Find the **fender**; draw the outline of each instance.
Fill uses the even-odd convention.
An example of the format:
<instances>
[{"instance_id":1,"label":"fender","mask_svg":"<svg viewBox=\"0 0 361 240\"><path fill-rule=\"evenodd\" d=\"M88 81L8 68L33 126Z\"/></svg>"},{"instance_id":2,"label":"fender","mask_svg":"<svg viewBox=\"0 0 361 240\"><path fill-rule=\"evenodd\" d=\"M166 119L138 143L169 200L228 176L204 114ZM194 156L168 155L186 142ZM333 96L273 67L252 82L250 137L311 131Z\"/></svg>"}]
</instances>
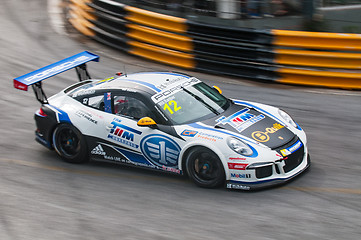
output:
<instances>
[{"instance_id":1,"label":"fender","mask_svg":"<svg viewBox=\"0 0 361 240\"><path fill-rule=\"evenodd\" d=\"M222 163L225 173L226 177L226 181L230 179L230 174L228 170L228 165L226 160L224 156L220 150L216 147L213 145L209 143L197 141L193 141L195 142L191 142L183 146L179 156L178 163L179 169L183 171L184 173L183 166L184 154L190 149L194 147L204 147L209 149L215 153L218 157Z\"/></svg>"}]
</instances>

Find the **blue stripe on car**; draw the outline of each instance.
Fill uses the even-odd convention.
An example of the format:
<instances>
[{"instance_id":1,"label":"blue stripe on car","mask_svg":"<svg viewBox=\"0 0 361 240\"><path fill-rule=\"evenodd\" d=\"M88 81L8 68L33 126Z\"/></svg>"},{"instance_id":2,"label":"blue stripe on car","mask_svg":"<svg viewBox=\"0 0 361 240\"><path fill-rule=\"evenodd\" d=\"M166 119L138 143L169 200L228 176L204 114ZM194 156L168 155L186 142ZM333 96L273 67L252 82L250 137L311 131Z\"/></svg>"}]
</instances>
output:
<instances>
[{"instance_id":1,"label":"blue stripe on car","mask_svg":"<svg viewBox=\"0 0 361 240\"><path fill-rule=\"evenodd\" d=\"M129 79L122 79L122 81L125 81L134 82L147 87L154 90L154 91L159 92L162 90L158 88L154 85L153 84L142 81Z\"/></svg>"},{"instance_id":2,"label":"blue stripe on car","mask_svg":"<svg viewBox=\"0 0 361 240\"><path fill-rule=\"evenodd\" d=\"M64 122L71 123L71 121L67 113L60 109L54 106L50 105L48 105L49 107L54 109L56 113L58 121L59 122Z\"/></svg>"},{"instance_id":3,"label":"blue stripe on car","mask_svg":"<svg viewBox=\"0 0 361 240\"><path fill-rule=\"evenodd\" d=\"M154 164L150 163L143 155L129 151L126 150L122 148L115 147L116 150L120 152L130 161L136 164L137 163L138 163L150 166L154 166Z\"/></svg>"},{"instance_id":4,"label":"blue stripe on car","mask_svg":"<svg viewBox=\"0 0 361 240\"><path fill-rule=\"evenodd\" d=\"M258 144L258 143L252 140L250 140L246 138L240 137L242 136L236 135L231 133L216 129L209 127L203 126L197 123L193 123L191 124L187 124L190 126L197 129L201 129L210 130L212 131L221 133L226 134L232 136L236 138L243 139L241 140L247 141L254 144ZM258 156L258 152L251 146L252 145L246 144L252 149L253 153L251 156L246 156L249 157L256 157Z\"/></svg>"}]
</instances>

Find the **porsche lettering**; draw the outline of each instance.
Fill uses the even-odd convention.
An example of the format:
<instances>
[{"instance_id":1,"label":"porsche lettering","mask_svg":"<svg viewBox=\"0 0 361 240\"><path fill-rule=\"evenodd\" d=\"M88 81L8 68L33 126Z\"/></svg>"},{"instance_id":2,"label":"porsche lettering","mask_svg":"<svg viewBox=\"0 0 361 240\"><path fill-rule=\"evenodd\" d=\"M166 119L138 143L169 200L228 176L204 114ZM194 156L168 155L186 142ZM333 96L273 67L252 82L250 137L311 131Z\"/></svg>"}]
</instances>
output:
<instances>
[{"instance_id":1,"label":"porsche lettering","mask_svg":"<svg viewBox=\"0 0 361 240\"><path fill-rule=\"evenodd\" d=\"M84 56L82 56L77 58L73 61L66 62L49 69L43 71L34 75L24 79L24 80L29 82L37 78L42 78L48 75L49 75L54 72L64 70L62 69L67 69L68 67L73 65L77 63L88 59L88 57Z\"/></svg>"},{"instance_id":2,"label":"porsche lettering","mask_svg":"<svg viewBox=\"0 0 361 240\"><path fill-rule=\"evenodd\" d=\"M157 94L152 97L155 101L156 102L160 101L161 99L170 95L180 90L184 87L186 87L194 84L200 82L198 79L194 78L191 79L180 84L176 86L169 89L167 89L158 94Z\"/></svg>"}]
</instances>

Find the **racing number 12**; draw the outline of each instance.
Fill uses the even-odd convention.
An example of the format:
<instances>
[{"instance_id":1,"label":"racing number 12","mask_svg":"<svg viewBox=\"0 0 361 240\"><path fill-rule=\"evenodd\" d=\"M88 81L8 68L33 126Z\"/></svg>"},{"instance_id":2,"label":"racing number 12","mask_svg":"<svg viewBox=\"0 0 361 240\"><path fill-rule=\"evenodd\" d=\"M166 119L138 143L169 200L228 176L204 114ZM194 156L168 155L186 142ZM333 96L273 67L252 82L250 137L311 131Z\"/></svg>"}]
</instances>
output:
<instances>
[{"instance_id":1,"label":"racing number 12","mask_svg":"<svg viewBox=\"0 0 361 240\"><path fill-rule=\"evenodd\" d=\"M169 114L174 114L172 113L176 112L181 109L180 105L178 108L177 103L177 102L173 100L170 101L164 105L164 108L162 109L167 110L171 113ZM173 106L173 110L172 110L170 106Z\"/></svg>"}]
</instances>

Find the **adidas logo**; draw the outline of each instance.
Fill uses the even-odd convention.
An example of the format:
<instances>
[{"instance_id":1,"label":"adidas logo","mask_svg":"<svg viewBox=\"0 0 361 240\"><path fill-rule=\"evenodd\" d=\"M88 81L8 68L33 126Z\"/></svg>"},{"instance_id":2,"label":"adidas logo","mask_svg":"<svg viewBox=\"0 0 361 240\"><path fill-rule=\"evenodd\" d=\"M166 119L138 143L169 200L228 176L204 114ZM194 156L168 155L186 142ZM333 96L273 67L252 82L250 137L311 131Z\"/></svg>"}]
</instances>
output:
<instances>
[{"instance_id":1,"label":"adidas logo","mask_svg":"<svg viewBox=\"0 0 361 240\"><path fill-rule=\"evenodd\" d=\"M91 152L91 154L96 155L100 155L105 156L106 154L106 153L103 149L100 143L99 145L94 148Z\"/></svg>"}]
</instances>

